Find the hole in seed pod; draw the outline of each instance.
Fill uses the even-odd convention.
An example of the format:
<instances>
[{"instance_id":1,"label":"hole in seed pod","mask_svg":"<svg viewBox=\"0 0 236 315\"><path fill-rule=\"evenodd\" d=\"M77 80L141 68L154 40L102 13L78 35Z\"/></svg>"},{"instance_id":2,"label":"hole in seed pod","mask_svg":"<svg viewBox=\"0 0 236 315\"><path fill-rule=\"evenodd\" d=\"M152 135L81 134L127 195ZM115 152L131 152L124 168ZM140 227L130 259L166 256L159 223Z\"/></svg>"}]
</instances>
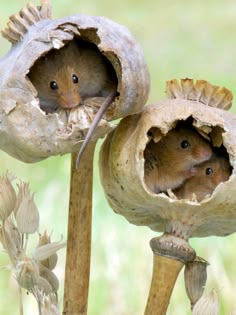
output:
<instances>
[{"instance_id":1,"label":"hole in seed pod","mask_svg":"<svg viewBox=\"0 0 236 315\"><path fill-rule=\"evenodd\" d=\"M222 133L225 131L220 127L215 127L203 126L200 130L194 126L197 122L190 116L186 121L177 121L174 128L169 131L166 135L161 135L161 130L156 127L151 128L148 132L149 141L144 151L144 179L148 189L155 193L165 192L170 196L179 199L186 199L200 201L211 195L214 190L219 183L227 181L232 173L232 168L229 162L229 156L226 149L223 144L223 140ZM169 194L169 189L175 194Z\"/></svg>"},{"instance_id":2,"label":"hole in seed pod","mask_svg":"<svg viewBox=\"0 0 236 315\"><path fill-rule=\"evenodd\" d=\"M41 109L47 113L51 113L55 112L59 109L71 109L83 104L86 99L95 97L106 98L112 91L116 91L118 82L115 70L109 60L98 50L97 46L86 40L80 39L74 39L58 50L59 49L53 49L37 60L31 68L28 77L37 91Z\"/></svg>"}]
</instances>

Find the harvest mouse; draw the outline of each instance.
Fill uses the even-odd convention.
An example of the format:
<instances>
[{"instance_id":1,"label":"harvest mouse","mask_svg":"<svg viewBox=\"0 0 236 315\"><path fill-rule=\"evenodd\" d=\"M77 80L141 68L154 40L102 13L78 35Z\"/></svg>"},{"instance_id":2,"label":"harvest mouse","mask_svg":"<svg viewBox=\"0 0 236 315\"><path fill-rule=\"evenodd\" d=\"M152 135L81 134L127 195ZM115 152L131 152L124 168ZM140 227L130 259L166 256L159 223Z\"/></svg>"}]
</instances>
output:
<instances>
[{"instance_id":1,"label":"harvest mouse","mask_svg":"<svg viewBox=\"0 0 236 315\"><path fill-rule=\"evenodd\" d=\"M53 113L60 107L68 109L78 106L83 103L83 100L89 97L103 96L105 99L95 116L79 152L76 163L77 168L81 157L86 147L89 142L96 127L100 121L105 111L114 100L117 94L116 90L117 82L117 78L114 70L111 66L108 61L98 50L94 45L84 41L75 41L75 40L58 50L53 50L37 61L32 67L28 76L30 80L37 90L41 108L47 113Z\"/></svg>"},{"instance_id":2,"label":"harvest mouse","mask_svg":"<svg viewBox=\"0 0 236 315\"><path fill-rule=\"evenodd\" d=\"M144 166L144 179L149 189L155 193L163 192L169 189L173 189L178 187L187 179L193 176L195 172L195 166L209 159L212 154L212 149L210 143L206 140L192 127L188 127L183 125L179 125L174 129L167 133L167 135L163 136L160 141L156 143L152 140L148 143L144 152L145 163Z\"/></svg>"},{"instance_id":3,"label":"harvest mouse","mask_svg":"<svg viewBox=\"0 0 236 315\"><path fill-rule=\"evenodd\" d=\"M116 87L116 77L114 71L106 59L95 47L95 45L82 41L73 40L59 50L54 49L36 61L30 70L28 77L37 90L41 108L47 113L55 112L60 107L67 109L75 107L82 103L85 98L89 97L102 96L107 97Z\"/></svg>"},{"instance_id":4,"label":"harvest mouse","mask_svg":"<svg viewBox=\"0 0 236 315\"><path fill-rule=\"evenodd\" d=\"M201 201L205 197L213 192L216 187L220 182L224 182L228 180L231 173L231 166L227 158L222 156L218 156L214 154L211 159L200 164L194 167L195 169L195 175L187 180L179 187L172 192L180 199L187 199L185 198L191 199L194 193L197 201Z\"/></svg>"}]
</instances>

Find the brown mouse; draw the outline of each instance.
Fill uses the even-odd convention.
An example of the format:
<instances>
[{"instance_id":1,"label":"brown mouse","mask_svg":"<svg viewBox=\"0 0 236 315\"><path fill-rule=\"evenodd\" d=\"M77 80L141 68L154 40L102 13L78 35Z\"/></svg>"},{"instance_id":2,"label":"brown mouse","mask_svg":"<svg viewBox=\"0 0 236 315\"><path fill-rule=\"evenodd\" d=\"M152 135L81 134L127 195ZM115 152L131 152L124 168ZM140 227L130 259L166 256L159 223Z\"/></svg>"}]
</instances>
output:
<instances>
[{"instance_id":1,"label":"brown mouse","mask_svg":"<svg viewBox=\"0 0 236 315\"><path fill-rule=\"evenodd\" d=\"M114 70L111 66L108 61L98 50L94 45L84 41L78 41L74 40L59 50L52 50L34 64L28 75L29 78L37 90L41 108L47 113L52 113L61 107L65 109L73 108L83 103L84 99L98 96L105 97L104 101L96 114L78 154L76 165L78 167L82 155L92 136L95 129L106 110L114 100L116 95L117 78Z\"/></svg>"},{"instance_id":2,"label":"brown mouse","mask_svg":"<svg viewBox=\"0 0 236 315\"><path fill-rule=\"evenodd\" d=\"M227 158L222 156L218 156L214 154L211 159L200 164L194 167L195 171L195 175L187 180L178 188L172 191L177 197L179 199L190 199L193 197L193 193L196 197L196 200L199 201L203 200L205 196L212 194L212 193L216 187L220 182L224 182L228 180L231 174L232 168Z\"/></svg>"},{"instance_id":3,"label":"brown mouse","mask_svg":"<svg viewBox=\"0 0 236 315\"><path fill-rule=\"evenodd\" d=\"M163 136L160 141L156 143L152 140L148 143L144 152L145 163L144 166L144 179L149 189L155 193L164 192L168 189L173 189L178 187L187 179L193 176L195 172L194 167L210 158L212 154L212 149L210 143L206 140L192 127L188 127L183 125L179 125L174 129L167 133L167 135Z\"/></svg>"},{"instance_id":4,"label":"brown mouse","mask_svg":"<svg viewBox=\"0 0 236 315\"><path fill-rule=\"evenodd\" d=\"M82 103L85 98L89 97L102 96L107 97L116 87L116 77L114 71L107 60L98 50L94 45L84 41L79 41L73 40L59 50L54 49L36 61L30 70L28 77L37 90L41 108L47 113L51 113L56 111L60 107L67 109L75 107Z\"/></svg>"}]
</instances>

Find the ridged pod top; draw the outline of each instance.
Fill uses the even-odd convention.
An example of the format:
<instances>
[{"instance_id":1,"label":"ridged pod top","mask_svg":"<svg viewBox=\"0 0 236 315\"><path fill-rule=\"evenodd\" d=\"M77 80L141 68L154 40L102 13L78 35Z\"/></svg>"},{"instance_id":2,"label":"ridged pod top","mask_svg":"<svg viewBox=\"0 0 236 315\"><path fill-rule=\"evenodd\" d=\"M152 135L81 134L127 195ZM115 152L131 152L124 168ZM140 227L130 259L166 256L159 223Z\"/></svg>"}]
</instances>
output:
<instances>
[{"instance_id":1,"label":"ridged pod top","mask_svg":"<svg viewBox=\"0 0 236 315\"><path fill-rule=\"evenodd\" d=\"M104 98L100 97L87 99L83 105L69 110L61 110L52 114L47 114L40 108L36 90L26 75L37 60L53 49L59 49L75 38L81 39L95 44L101 53L109 60L117 76L117 97L105 114L94 134L93 141L103 136L113 127L107 122L139 111L145 104L148 98L150 81L149 74L142 50L127 28L116 23L104 17L90 16L80 14L66 17L58 20L50 20L51 14L51 7L48 1L41 1L41 6L36 7L30 3L17 14L11 16L7 27L1 34L13 44L9 52L0 62L1 75L0 80L0 148L16 158L25 162L35 162L53 155L62 154L78 151L92 121Z\"/></svg>"},{"instance_id":2,"label":"ridged pod top","mask_svg":"<svg viewBox=\"0 0 236 315\"><path fill-rule=\"evenodd\" d=\"M184 83L189 84L196 87L196 83L189 79L184 79L180 84L175 80L167 81L167 94L171 95L171 99L159 102L145 107L142 112L125 118L120 123L106 138L101 148L99 161L101 179L107 200L114 211L124 216L131 223L137 225L145 225L156 231L171 233L184 238L195 236L206 236L215 235L224 236L236 231L236 196L235 192L236 182L235 170L236 164L236 120L235 115L217 107L221 101L222 108L229 108L232 97L230 90L217 88L218 97L213 93L209 100L211 106L204 105L200 100L189 100L189 93L182 97ZM193 198L177 199L171 191L156 193L150 189L145 181L145 149L150 140L150 130L156 130L156 143L179 123L187 122L191 121L192 126L216 149L223 148L232 167L232 174L228 180L217 185L212 194L199 202ZM176 98L176 85L180 95ZM225 92L225 98L220 94ZM173 168L175 164L173 156Z\"/></svg>"}]
</instances>

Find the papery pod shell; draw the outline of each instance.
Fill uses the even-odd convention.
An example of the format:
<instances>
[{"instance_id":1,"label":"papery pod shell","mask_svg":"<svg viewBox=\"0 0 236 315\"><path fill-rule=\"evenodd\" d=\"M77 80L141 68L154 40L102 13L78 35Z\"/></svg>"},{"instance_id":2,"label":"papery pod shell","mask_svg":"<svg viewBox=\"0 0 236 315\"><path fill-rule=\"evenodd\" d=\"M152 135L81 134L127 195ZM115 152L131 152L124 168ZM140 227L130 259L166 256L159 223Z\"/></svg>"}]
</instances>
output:
<instances>
[{"instance_id":1,"label":"papery pod shell","mask_svg":"<svg viewBox=\"0 0 236 315\"><path fill-rule=\"evenodd\" d=\"M195 315L219 315L220 309L219 298L218 293L214 290L213 290L206 295L207 296L202 296L199 300L194 306L192 314Z\"/></svg>"},{"instance_id":2,"label":"papery pod shell","mask_svg":"<svg viewBox=\"0 0 236 315\"><path fill-rule=\"evenodd\" d=\"M29 184L27 183L23 183L23 181L19 187L19 191L16 204L16 208L14 210L15 217L17 225L19 232L28 234L35 233L37 230L39 226L39 213L36 205L34 201L34 193L31 193L29 189Z\"/></svg>"},{"instance_id":3,"label":"papery pod shell","mask_svg":"<svg viewBox=\"0 0 236 315\"><path fill-rule=\"evenodd\" d=\"M114 211L122 215L131 223L138 225L145 225L158 232L173 232L184 231L186 237L216 235L223 236L236 232L236 196L235 192L236 182L235 170L236 162L236 122L235 115L224 110L207 106L195 101L179 99L170 99L172 100L161 101L153 105L146 106L142 112L125 118L119 123L118 127L107 136L102 146L100 154L100 176L107 200ZM164 135L175 126L177 121L187 119L193 117L193 123L198 130L209 134L212 139L214 146L224 145L228 153L233 170L229 180L217 186L210 198L202 200L200 203L188 200L177 200L164 194L156 194L149 190L144 181L144 150L149 140L147 132L153 127L159 128L161 134Z\"/></svg>"},{"instance_id":4,"label":"papery pod shell","mask_svg":"<svg viewBox=\"0 0 236 315\"><path fill-rule=\"evenodd\" d=\"M207 266L210 264L203 259L199 257L196 257L195 260L186 263L184 273L185 284L186 292L190 300L192 306L193 305L201 298L201 297L203 293L207 278Z\"/></svg>"},{"instance_id":5,"label":"papery pod shell","mask_svg":"<svg viewBox=\"0 0 236 315\"><path fill-rule=\"evenodd\" d=\"M10 51L0 62L0 70L2 74L0 78L0 118L1 122L0 129L0 148L12 156L25 162L35 162L53 155L63 154L78 151L91 123L91 119L94 115L93 110L87 107L89 115L80 109L84 119L77 119L72 125L69 118L56 113L47 115L40 109L36 90L27 77L28 72L37 59L54 48L59 49L75 37L87 40L95 44L102 54L109 60L115 71L118 81L117 90L119 94L105 115L105 120L101 121L94 135L93 141L106 135L111 128L106 122L137 112L144 106L148 98L150 81L147 67L142 50L127 28L103 17L83 15L79 14L56 20L49 20L49 14L42 15L40 10L40 21L33 21L34 25L28 26L25 32L17 25L19 32L14 33L15 23L11 16L11 23L3 35L15 44ZM44 4L44 12L46 9Z\"/></svg>"},{"instance_id":6,"label":"papery pod shell","mask_svg":"<svg viewBox=\"0 0 236 315\"><path fill-rule=\"evenodd\" d=\"M24 260L18 261L15 269L15 273L16 279L20 286L28 290L32 289L36 285L38 284L39 280L39 271L38 267L34 261L29 258L25 258Z\"/></svg>"},{"instance_id":7,"label":"papery pod shell","mask_svg":"<svg viewBox=\"0 0 236 315\"><path fill-rule=\"evenodd\" d=\"M166 82L166 93L169 99L173 99L177 98L197 101L206 105L226 110L230 109L232 105L233 95L231 91L224 87L220 87L215 85L213 85L205 80L196 80L195 83L193 79L187 78L185 79L181 79L179 84L178 79L174 79Z\"/></svg>"},{"instance_id":8,"label":"papery pod shell","mask_svg":"<svg viewBox=\"0 0 236 315\"><path fill-rule=\"evenodd\" d=\"M49 295L53 293L53 290L49 282L43 277L39 276L39 280L37 284L38 289L41 291L42 291L43 294Z\"/></svg>"},{"instance_id":9,"label":"papery pod shell","mask_svg":"<svg viewBox=\"0 0 236 315\"><path fill-rule=\"evenodd\" d=\"M5 249L7 251L10 258L15 261L16 257L20 255L22 251L22 243L21 236L18 230L13 221L11 216L10 215L5 222L4 226L0 226L0 241Z\"/></svg>"},{"instance_id":10,"label":"papery pod shell","mask_svg":"<svg viewBox=\"0 0 236 315\"><path fill-rule=\"evenodd\" d=\"M59 250L65 247L66 247L66 242L60 243L62 242L54 242L47 244L36 248L33 254L33 258L38 261L43 261L53 255Z\"/></svg>"},{"instance_id":11,"label":"papery pod shell","mask_svg":"<svg viewBox=\"0 0 236 315\"><path fill-rule=\"evenodd\" d=\"M53 270L54 269L56 265L58 260L58 256L57 253L55 253L49 257L41 262L42 265L51 270ZM51 235L47 235L47 234L45 230L44 234L40 235L39 242L37 248L44 245L52 243L51 242Z\"/></svg>"},{"instance_id":12,"label":"papery pod shell","mask_svg":"<svg viewBox=\"0 0 236 315\"><path fill-rule=\"evenodd\" d=\"M11 180L8 176L8 174L4 175L6 176L1 176L0 179L0 220L6 220L10 215L13 211L16 203L16 193L11 183Z\"/></svg>"},{"instance_id":13,"label":"papery pod shell","mask_svg":"<svg viewBox=\"0 0 236 315\"><path fill-rule=\"evenodd\" d=\"M55 268L58 260L58 256L57 254L53 254L53 255L48 258L48 259L41 261L42 264L49 269L52 270Z\"/></svg>"},{"instance_id":14,"label":"papery pod shell","mask_svg":"<svg viewBox=\"0 0 236 315\"><path fill-rule=\"evenodd\" d=\"M56 301L53 300L55 300L53 295L47 296L44 295L43 297L42 310L42 315L59 315L61 314L59 308L59 307Z\"/></svg>"},{"instance_id":15,"label":"papery pod shell","mask_svg":"<svg viewBox=\"0 0 236 315\"><path fill-rule=\"evenodd\" d=\"M52 288L54 292L58 291L59 287L59 281L57 277L51 270L47 268L41 263L39 263L39 266L40 276L44 278L48 281Z\"/></svg>"}]
</instances>

